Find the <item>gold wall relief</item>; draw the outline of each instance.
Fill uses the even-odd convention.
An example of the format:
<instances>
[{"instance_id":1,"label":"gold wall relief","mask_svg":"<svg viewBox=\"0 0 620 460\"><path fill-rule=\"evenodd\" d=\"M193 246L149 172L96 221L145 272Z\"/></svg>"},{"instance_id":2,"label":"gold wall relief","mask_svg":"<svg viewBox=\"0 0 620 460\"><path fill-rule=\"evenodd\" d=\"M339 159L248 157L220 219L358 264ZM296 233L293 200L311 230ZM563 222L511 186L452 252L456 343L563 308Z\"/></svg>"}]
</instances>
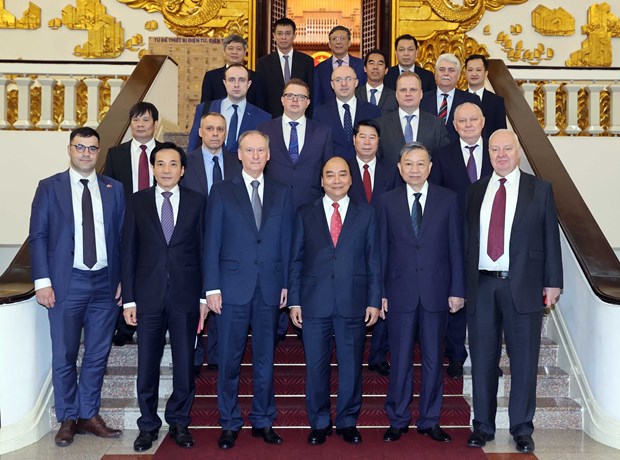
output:
<instances>
[{"instance_id":1,"label":"gold wall relief","mask_svg":"<svg viewBox=\"0 0 620 460\"><path fill-rule=\"evenodd\" d=\"M4 0L0 0L0 29L37 29L40 27L41 19L41 8L37 5L31 2L30 1L29 6L23 13L22 18L18 19L6 9L5 10Z\"/></svg>"},{"instance_id":2,"label":"gold wall relief","mask_svg":"<svg viewBox=\"0 0 620 460\"><path fill-rule=\"evenodd\" d=\"M532 26L539 34L547 36L566 36L573 35L575 31L575 21L573 16L561 7L551 10L543 5L539 5L531 12Z\"/></svg>"},{"instance_id":3,"label":"gold wall relief","mask_svg":"<svg viewBox=\"0 0 620 460\"><path fill-rule=\"evenodd\" d=\"M620 37L620 20L610 12L611 8L607 2L590 6L587 13L588 23L581 28L583 34L588 35L587 39L582 42L580 50L571 53L570 58L566 61L566 65L570 67L611 67L612 63L612 54L611 37Z\"/></svg>"}]
</instances>

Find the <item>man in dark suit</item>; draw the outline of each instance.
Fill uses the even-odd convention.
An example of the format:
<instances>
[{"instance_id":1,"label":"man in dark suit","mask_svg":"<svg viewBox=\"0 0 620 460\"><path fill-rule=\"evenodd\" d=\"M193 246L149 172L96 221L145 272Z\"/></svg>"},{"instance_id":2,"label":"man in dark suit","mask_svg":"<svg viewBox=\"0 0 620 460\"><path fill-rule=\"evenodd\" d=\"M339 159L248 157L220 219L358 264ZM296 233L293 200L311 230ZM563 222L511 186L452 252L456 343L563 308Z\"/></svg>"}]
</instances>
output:
<instances>
[{"instance_id":1,"label":"man in dark suit","mask_svg":"<svg viewBox=\"0 0 620 460\"><path fill-rule=\"evenodd\" d=\"M485 119L479 106L471 103L463 103L455 109L454 125L460 140L440 149L436 150L433 156L433 165L429 178L429 182L445 187L458 194L460 213L464 216L467 191L472 183L492 173L492 169L488 153L487 144L482 135ZM460 378L463 374L463 364L468 356L465 348L466 328L466 315L464 309L449 315L446 337L445 355L450 359L447 374L452 378Z\"/></svg>"},{"instance_id":2,"label":"man in dark suit","mask_svg":"<svg viewBox=\"0 0 620 460\"><path fill-rule=\"evenodd\" d=\"M435 66L435 78L437 86L436 90L425 92L424 97L420 105L421 110L425 111L440 118L445 124L450 140L455 142L459 139L453 123L454 117L454 110L461 104L465 102L471 102L480 106L480 99L474 95L456 88L461 72L461 64L457 57L450 53L444 53L438 57Z\"/></svg>"},{"instance_id":3,"label":"man in dark suit","mask_svg":"<svg viewBox=\"0 0 620 460\"><path fill-rule=\"evenodd\" d=\"M532 422L536 406L536 384L543 312L543 307L555 304L560 294L563 281L561 252L556 209L551 184L522 171L518 167L522 149L515 134L508 130L498 130L489 138L489 154L494 173L472 185L468 194L466 214L467 234L466 260L467 272L467 309L473 388L474 430L467 441L470 447L483 447L487 441L494 439L498 381L497 364L500 356L502 331L510 354L511 386L508 414L510 423L510 431L519 452L530 453L534 451L533 431L534 427Z\"/></svg>"},{"instance_id":4,"label":"man in dark suit","mask_svg":"<svg viewBox=\"0 0 620 460\"><path fill-rule=\"evenodd\" d=\"M224 83L226 90L226 97L207 103L202 103L197 106L193 123L189 136L188 151L192 151L198 148L201 144L198 131L203 114L209 112L219 112L225 117L227 124L227 136L225 144L226 151L233 153L237 151L239 137L243 132L256 129L259 124L267 120L271 119L271 115L250 103L246 97L248 90L253 84L248 69L238 64L233 64L224 71Z\"/></svg>"},{"instance_id":5,"label":"man in dark suit","mask_svg":"<svg viewBox=\"0 0 620 460\"><path fill-rule=\"evenodd\" d=\"M218 407L222 429L218 444L221 449L233 448L239 431L244 425L237 394L243 353L250 326L252 330L253 373L254 388L250 418L253 436L260 437L268 444L280 444L284 440L271 428L277 415L273 386L274 353L279 309L286 307L288 266L293 214L291 195L287 187L262 174L270 156L268 136L256 131L248 131L240 137L238 155L243 167L242 173L229 180L217 183L211 189L207 214L207 229L205 237L205 280L206 296L209 309L217 314L218 342Z\"/></svg>"},{"instance_id":6,"label":"man in dark suit","mask_svg":"<svg viewBox=\"0 0 620 460\"><path fill-rule=\"evenodd\" d=\"M377 118L381 116L381 110L375 105L355 98L355 92L358 82L355 72L352 67L342 66L333 70L331 86L336 97L325 104L316 108L313 119L330 127L334 146L334 153L348 160L354 158L355 152L353 145L352 130L354 125L361 120Z\"/></svg>"},{"instance_id":7,"label":"man in dark suit","mask_svg":"<svg viewBox=\"0 0 620 460\"><path fill-rule=\"evenodd\" d=\"M482 111L486 120L485 125L485 132L487 138L498 129L507 129L504 98L484 88L486 79L488 75L488 61L483 55L475 54L468 57L465 62L465 75L468 85L469 92L475 94L480 98Z\"/></svg>"},{"instance_id":8,"label":"man in dark suit","mask_svg":"<svg viewBox=\"0 0 620 460\"><path fill-rule=\"evenodd\" d=\"M421 67L415 65L417 55L418 43L416 38L409 34L405 34L396 38L395 43L395 51L398 64L389 68L388 72L385 78L385 85L392 89L396 90L396 81L399 75L407 71L416 73L420 78L423 92L436 90L435 79L433 73Z\"/></svg>"},{"instance_id":9,"label":"man in dark suit","mask_svg":"<svg viewBox=\"0 0 620 460\"><path fill-rule=\"evenodd\" d=\"M423 95L419 76L415 73L407 72L399 75L396 86L396 96L399 107L397 111L389 113L378 120L382 135L380 139L378 157L395 166L399 161L400 150L404 144L416 141L422 144L431 152L449 143L448 135L443 122L433 115L420 110L420 105Z\"/></svg>"},{"instance_id":10,"label":"man in dark suit","mask_svg":"<svg viewBox=\"0 0 620 460\"><path fill-rule=\"evenodd\" d=\"M110 177L122 183L125 193L126 201L134 192L153 186L153 175L148 159L150 154L159 143L154 137L158 122L158 110L154 105L148 102L138 102L129 110L130 127L132 136L131 140L111 148L108 151L104 168L103 175ZM135 328L126 324L123 316L122 307L118 312L118 318L113 343L118 346L123 346L128 342L132 342Z\"/></svg>"},{"instance_id":11,"label":"man in dark suit","mask_svg":"<svg viewBox=\"0 0 620 460\"><path fill-rule=\"evenodd\" d=\"M185 152L174 144L166 141L153 151L150 159L157 185L134 194L128 201L127 213L123 229L122 256L122 277L124 316L128 324L137 326L139 334L137 392L141 416L137 422L140 432L134 443L134 450L140 452L150 449L163 423L157 413L160 363L168 331L171 345L173 364L173 391L166 405L165 416L170 436L180 447L189 448L194 446L193 436L189 433L190 412L195 392L192 372L193 352L197 326L201 327L207 312L206 303L201 303L202 287L202 243L204 235L205 197L198 192L177 186L187 166Z\"/></svg>"},{"instance_id":12,"label":"man in dark suit","mask_svg":"<svg viewBox=\"0 0 620 460\"><path fill-rule=\"evenodd\" d=\"M348 161L352 178L352 183L348 193L351 199L355 202L371 204L375 209L375 215L379 216L380 206L380 196L402 182L397 167L376 157L380 136L380 129L378 123L374 120L362 120L354 126L354 145L356 153L355 159ZM368 360L368 369L384 376L389 375L389 365L387 361L388 343L386 321L381 317L375 325L372 331L370 354Z\"/></svg>"},{"instance_id":13,"label":"man in dark suit","mask_svg":"<svg viewBox=\"0 0 620 460\"><path fill-rule=\"evenodd\" d=\"M351 185L351 175L347 162L341 157L333 157L325 164L322 174L322 184L325 191L324 197L301 207L297 212L291 254L291 266L289 280L289 295L290 313L293 324L302 329L306 362L306 406L311 429L308 444L322 444L332 432L332 421L330 415L330 359L335 338L338 367L338 395L336 407L336 433L349 443L358 445L363 440L356 426L362 402L361 373L366 326L373 326L380 314L381 290L381 271L376 218L372 207L363 203L356 203L349 199L347 193Z\"/></svg>"},{"instance_id":14,"label":"man in dark suit","mask_svg":"<svg viewBox=\"0 0 620 460\"><path fill-rule=\"evenodd\" d=\"M364 63L364 68L367 78L367 83L364 85L358 85L355 94L358 99L365 102L370 102L378 106L381 110L382 115L398 110L398 104L395 97L395 91L391 88L387 88L384 84L384 80L387 70L387 59L382 50L374 49L365 56Z\"/></svg>"},{"instance_id":15,"label":"man in dark suit","mask_svg":"<svg viewBox=\"0 0 620 460\"><path fill-rule=\"evenodd\" d=\"M422 382L420 391L419 414L416 424L418 433L430 436L435 441L448 442L452 439L439 425L443 391L443 353L448 314L464 307L465 284L463 250L462 216L455 193L442 187L426 182L432 166L429 152L421 143L411 143L402 147L398 168L406 184L381 196L382 211L380 218L381 250L385 281L384 310L388 311L387 318L391 360L391 370L385 409L391 424L384 436L385 441L395 441L408 431L411 415L409 408L413 393L413 351L417 333L422 355Z\"/></svg>"},{"instance_id":16,"label":"man in dark suit","mask_svg":"<svg viewBox=\"0 0 620 460\"><path fill-rule=\"evenodd\" d=\"M351 43L351 33L349 29L343 26L338 25L331 29L329 33L329 40L328 45L332 53L331 57L326 59L315 67L313 76L312 97L313 106L318 107L330 101L334 98L331 85L332 73L337 67L344 66L350 66L355 72L357 78L361 85L366 84L366 76L363 69L364 65L362 59L352 56L348 53Z\"/></svg>"},{"instance_id":17,"label":"man in dark suit","mask_svg":"<svg viewBox=\"0 0 620 460\"><path fill-rule=\"evenodd\" d=\"M224 151L223 146L226 135L226 120L222 114L215 112L210 112L202 116L199 132L202 142L201 147L187 154L187 167L181 181L181 185L188 188L199 192L207 197L213 184L224 179L230 179L241 172L241 165L236 155ZM208 326L207 365L208 370L216 370L218 366L217 351L217 328L215 318L209 314ZM199 334L194 355L194 372L196 376L201 372L204 361L205 349L201 334Z\"/></svg>"},{"instance_id":18,"label":"man in dark suit","mask_svg":"<svg viewBox=\"0 0 620 460\"><path fill-rule=\"evenodd\" d=\"M260 58L257 63L257 71L266 91L267 104L265 108L275 119L283 114L281 99L285 86L291 78L298 78L305 82L308 86L312 88L314 65L314 61L311 56L293 49L293 45L296 35L296 23L288 18L280 18L274 24L274 34L277 49L271 53Z\"/></svg>"},{"instance_id":19,"label":"man in dark suit","mask_svg":"<svg viewBox=\"0 0 620 460\"><path fill-rule=\"evenodd\" d=\"M101 389L118 313L117 301L120 302L120 258L119 249L125 202L121 183L96 174L95 168L99 151L99 134L93 129L84 127L72 131L68 148L71 169L42 180L38 185L32 205L29 238L31 268L37 302L48 309L52 350L52 374L56 417L61 426L55 437L55 444L64 448L72 443L76 432L82 434L89 432L105 438L121 436L121 431L108 428L99 414ZM82 333L86 344L79 377L76 364Z\"/></svg>"}]
</instances>

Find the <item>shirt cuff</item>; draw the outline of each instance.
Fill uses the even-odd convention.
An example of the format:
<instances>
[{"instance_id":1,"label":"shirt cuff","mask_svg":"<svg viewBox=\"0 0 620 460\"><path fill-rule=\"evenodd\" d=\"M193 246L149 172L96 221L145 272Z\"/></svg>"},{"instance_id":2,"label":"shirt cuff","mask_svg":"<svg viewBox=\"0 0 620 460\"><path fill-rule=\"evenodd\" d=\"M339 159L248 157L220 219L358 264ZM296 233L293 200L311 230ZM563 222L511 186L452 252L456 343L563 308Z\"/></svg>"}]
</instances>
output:
<instances>
[{"instance_id":1,"label":"shirt cuff","mask_svg":"<svg viewBox=\"0 0 620 460\"><path fill-rule=\"evenodd\" d=\"M206 305L207 303L205 298L201 298L200 300L200 304L204 304Z\"/></svg>"},{"instance_id":2,"label":"shirt cuff","mask_svg":"<svg viewBox=\"0 0 620 460\"><path fill-rule=\"evenodd\" d=\"M295 308L301 308L301 306L297 305L292 305L287 307L290 309Z\"/></svg>"},{"instance_id":3,"label":"shirt cuff","mask_svg":"<svg viewBox=\"0 0 620 460\"><path fill-rule=\"evenodd\" d=\"M135 302L129 302L124 304L123 305L123 309L132 308L136 308L137 306Z\"/></svg>"},{"instance_id":4,"label":"shirt cuff","mask_svg":"<svg viewBox=\"0 0 620 460\"><path fill-rule=\"evenodd\" d=\"M221 290L217 289L213 290L206 291L205 297L209 296L210 295L217 294L221 294Z\"/></svg>"},{"instance_id":5,"label":"shirt cuff","mask_svg":"<svg viewBox=\"0 0 620 460\"><path fill-rule=\"evenodd\" d=\"M34 280L34 285L35 291L43 288L50 287L52 286L51 279L49 278L44 278L40 279Z\"/></svg>"}]
</instances>

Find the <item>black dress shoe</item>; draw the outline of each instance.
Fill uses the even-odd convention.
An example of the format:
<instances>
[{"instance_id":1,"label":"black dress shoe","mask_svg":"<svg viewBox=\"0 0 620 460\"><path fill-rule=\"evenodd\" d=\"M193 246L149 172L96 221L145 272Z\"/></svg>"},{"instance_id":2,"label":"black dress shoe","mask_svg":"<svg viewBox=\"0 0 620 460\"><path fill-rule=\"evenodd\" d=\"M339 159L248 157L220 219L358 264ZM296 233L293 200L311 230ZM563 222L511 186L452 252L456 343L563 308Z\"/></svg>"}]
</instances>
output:
<instances>
[{"instance_id":1,"label":"black dress shoe","mask_svg":"<svg viewBox=\"0 0 620 460\"><path fill-rule=\"evenodd\" d=\"M213 371L217 371L218 369L218 365L216 364L207 364L207 369Z\"/></svg>"},{"instance_id":2,"label":"black dress shoe","mask_svg":"<svg viewBox=\"0 0 620 460\"><path fill-rule=\"evenodd\" d=\"M371 371L376 372L381 375L384 376L389 376L390 372L390 367L389 363L385 362L381 362L377 364L370 364L369 362L368 369Z\"/></svg>"},{"instance_id":3,"label":"black dress shoe","mask_svg":"<svg viewBox=\"0 0 620 460\"><path fill-rule=\"evenodd\" d=\"M522 435L518 436L515 436L514 439L516 443L516 448L518 452L525 453L533 453L535 449L535 445L533 440L530 435Z\"/></svg>"},{"instance_id":4,"label":"black dress shoe","mask_svg":"<svg viewBox=\"0 0 620 460\"><path fill-rule=\"evenodd\" d=\"M158 431L152 432L144 431L140 431L138 436L134 442L133 447L135 452L143 452L150 449L152 446L154 441L158 439Z\"/></svg>"},{"instance_id":5,"label":"black dress shoe","mask_svg":"<svg viewBox=\"0 0 620 460\"><path fill-rule=\"evenodd\" d=\"M117 332L113 338L113 344L116 346L123 346L128 343L132 343L133 341L133 336L132 336Z\"/></svg>"},{"instance_id":6,"label":"black dress shoe","mask_svg":"<svg viewBox=\"0 0 620 460\"><path fill-rule=\"evenodd\" d=\"M286 340L286 334L278 334L276 343L283 342Z\"/></svg>"},{"instance_id":7,"label":"black dress shoe","mask_svg":"<svg viewBox=\"0 0 620 460\"><path fill-rule=\"evenodd\" d=\"M450 442L451 438L449 434L444 431L439 425L434 425L433 427L424 429L417 429L418 433L430 436L434 441L441 442Z\"/></svg>"},{"instance_id":8,"label":"black dress shoe","mask_svg":"<svg viewBox=\"0 0 620 460\"><path fill-rule=\"evenodd\" d=\"M233 448L238 435L238 431L228 430L223 430L218 441L218 446L223 449L228 449Z\"/></svg>"},{"instance_id":9,"label":"black dress shoe","mask_svg":"<svg viewBox=\"0 0 620 460\"><path fill-rule=\"evenodd\" d=\"M467 443L468 447L474 447L481 448L485 446L487 441L491 441L494 440L494 434L487 434L482 431L478 430L474 430L470 436Z\"/></svg>"},{"instance_id":10,"label":"black dress shoe","mask_svg":"<svg viewBox=\"0 0 620 460\"><path fill-rule=\"evenodd\" d=\"M273 429L272 427L260 428L256 428L252 427L252 437L261 437L266 443L271 444L280 444L283 442L283 438L278 435Z\"/></svg>"},{"instance_id":11,"label":"black dress shoe","mask_svg":"<svg viewBox=\"0 0 620 460\"><path fill-rule=\"evenodd\" d=\"M187 426L179 425L174 425L169 428L169 434L171 438L175 441L178 446L185 448L190 448L194 446L194 440L192 436L188 430Z\"/></svg>"},{"instance_id":12,"label":"black dress shoe","mask_svg":"<svg viewBox=\"0 0 620 460\"><path fill-rule=\"evenodd\" d=\"M362 440L361 434L355 426L346 427L341 429L336 429L336 434L342 437L345 442L352 444L361 444Z\"/></svg>"},{"instance_id":13,"label":"black dress shoe","mask_svg":"<svg viewBox=\"0 0 620 460\"><path fill-rule=\"evenodd\" d=\"M409 427L407 426L403 428L399 428L392 426L390 426L385 432L383 437L384 441L396 441L400 439L401 435L406 433L409 431Z\"/></svg>"},{"instance_id":14,"label":"black dress shoe","mask_svg":"<svg viewBox=\"0 0 620 460\"><path fill-rule=\"evenodd\" d=\"M202 369L202 365L195 365L193 368L193 372L195 377L196 377L200 376Z\"/></svg>"},{"instance_id":15,"label":"black dress shoe","mask_svg":"<svg viewBox=\"0 0 620 460\"><path fill-rule=\"evenodd\" d=\"M457 360L453 360L451 359L448 366L447 371L448 376L455 379L459 378L463 376L463 362Z\"/></svg>"},{"instance_id":16,"label":"black dress shoe","mask_svg":"<svg viewBox=\"0 0 620 460\"><path fill-rule=\"evenodd\" d=\"M308 443L312 445L319 445L325 442L327 436L331 436L333 432L332 423L331 420L328 427L322 429L318 429L312 430L308 438Z\"/></svg>"}]
</instances>

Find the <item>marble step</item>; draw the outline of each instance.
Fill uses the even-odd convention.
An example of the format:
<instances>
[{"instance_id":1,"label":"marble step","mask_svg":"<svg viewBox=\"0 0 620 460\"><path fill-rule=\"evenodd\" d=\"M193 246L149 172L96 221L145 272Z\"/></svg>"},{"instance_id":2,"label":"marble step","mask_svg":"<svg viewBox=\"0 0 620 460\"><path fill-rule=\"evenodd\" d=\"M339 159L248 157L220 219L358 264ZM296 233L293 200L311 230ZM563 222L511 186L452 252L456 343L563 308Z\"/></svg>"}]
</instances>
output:
<instances>
[{"instance_id":1,"label":"marble step","mask_svg":"<svg viewBox=\"0 0 620 460\"><path fill-rule=\"evenodd\" d=\"M558 345L552 340L546 337L542 337L539 356L539 366L556 366L558 353ZM510 364L510 360L504 343L502 347L499 365L502 367L509 367ZM467 367L471 367L471 359L468 357L464 365ZM468 350L468 342L466 342L466 347Z\"/></svg>"}]
</instances>

